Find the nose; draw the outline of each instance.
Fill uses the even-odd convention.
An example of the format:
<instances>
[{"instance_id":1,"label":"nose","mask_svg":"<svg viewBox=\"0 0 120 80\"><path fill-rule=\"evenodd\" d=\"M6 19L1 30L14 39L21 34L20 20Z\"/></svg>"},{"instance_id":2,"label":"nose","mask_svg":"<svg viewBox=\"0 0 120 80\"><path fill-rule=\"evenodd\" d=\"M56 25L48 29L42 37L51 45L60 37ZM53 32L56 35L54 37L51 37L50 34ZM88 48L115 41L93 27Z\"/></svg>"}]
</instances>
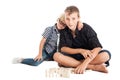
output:
<instances>
[{"instance_id":1,"label":"nose","mask_svg":"<svg viewBox=\"0 0 120 80\"><path fill-rule=\"evenodd\" d=\"M70 18L69 23L69 25L72 25L72 20Z\"/></svg>"}]
</instances>

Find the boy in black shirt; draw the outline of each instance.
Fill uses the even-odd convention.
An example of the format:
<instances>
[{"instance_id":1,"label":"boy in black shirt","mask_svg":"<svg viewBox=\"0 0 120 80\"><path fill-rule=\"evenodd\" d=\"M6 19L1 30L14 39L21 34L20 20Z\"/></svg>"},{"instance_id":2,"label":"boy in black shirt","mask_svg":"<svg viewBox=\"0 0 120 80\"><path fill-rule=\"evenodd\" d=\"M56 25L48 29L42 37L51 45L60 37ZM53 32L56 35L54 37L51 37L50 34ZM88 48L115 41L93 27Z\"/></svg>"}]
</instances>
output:
<instances>
[{"instance_id":1,"label":"boy in black shirt","mask_svg":"<svg viewBox=\"0 0 120 80\"><path fill-rule=\"evenodd\" d=\"M99 41L96 33L88 24L80 22L82 23L80 31L76 28L80 17L79 15L79 11L77 7L75 6L70 6L65 9L65 22L67 26L64 30L61 31L60 40L60 51L61 53L58 52L54 54L54 60L55 60L60 64L66 67L73 67L75 68L74 72L78 74L83 74L86 69L90 69L95 71L99 71L102 72L107 73L108 71L106 67L107 66L109 65L108 62L109 61L111 57L110 52L106 50L102 50L102 46ZM104 63L108 63L107 64L105 67Z\"/></svg>"}]
</instances>

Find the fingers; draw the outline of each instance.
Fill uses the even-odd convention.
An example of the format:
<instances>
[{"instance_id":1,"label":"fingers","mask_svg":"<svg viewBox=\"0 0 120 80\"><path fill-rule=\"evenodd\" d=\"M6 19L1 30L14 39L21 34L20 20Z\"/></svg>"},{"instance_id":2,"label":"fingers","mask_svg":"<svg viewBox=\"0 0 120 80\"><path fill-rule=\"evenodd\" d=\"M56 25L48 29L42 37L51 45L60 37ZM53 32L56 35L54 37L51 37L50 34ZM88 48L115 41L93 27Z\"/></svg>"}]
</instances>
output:
<instances>
[{"instance_id":1,"label":"fingers","mask_svg":"<svg viewBox=\"0 0 120 80\"><path fill-rule=\"evenodd\" d=\"M88 53L87 56L88 57L91 59L93 58L93 55L90 53Z\"/></svg>"},{"instance_id":2,"label":"fingers","mask_svg":"<svg viewBox=\"0 0 120 80\"><path fill-rule=\"evenodd\" d=\"M88 56L87 57L88 53L85 53L83 54L84 58L87 58Z\"/></svg>"},{"instance_id":3,"label":"fingers","mask_svg":"<svg viewBox=\"0 0 120 80\"><path fill-rule=\"evenodd\" d=\"M77 74L83 74L84 72L84 71L80 69L76 69L73 71Z\"/></svg>"},{"instance_id":4,"label":"fingers","mask_svg":"<svg viewBox=\"0 0 120 80\"><path fill-rule=\"evenodd\" d=\"M40 61L42 59L38 57L37 57L33 60L36 61Z\"/></svg>"},{"instance_id":5,"label":"fingers","mask_svg":"<svg viewBox=\"0 0 120 80\"><path fill-rule=\"evenodd\" d=\"M84 53L85 55L84 56L85 58L89 57L91 60L93 57L93 56L90 50L88 50Z\"/></svg>"},{"instance_id":6,"label":"fingers","mask_svg":"<svg viewBox=\"0 0 120 80\"><path fill-rule=\"evenodd\" d=\"M83 74L84 72L85 71L81 68L78 67L73 71L77 74Z\"/></svg>"},{"instance_id":7,"label":"fingers","mask_svg":"<svg viewBox=\"0 0 120 80\"><path fill-rule=\"evenodd\" d=\"M83 58L91 57L91 55L89 51L85 51L84 53L81 54L85 57Z\"/></svg>"},{"instance_id":8,"label":"fingers","mask_svg":"<svg viewBox=\"0 0 120 80\"><path fill-rule=\"evenodd\" d=\"M34 57L34 61L37 61L39 59L35 58Z\"/></svg>"}]
</instances>

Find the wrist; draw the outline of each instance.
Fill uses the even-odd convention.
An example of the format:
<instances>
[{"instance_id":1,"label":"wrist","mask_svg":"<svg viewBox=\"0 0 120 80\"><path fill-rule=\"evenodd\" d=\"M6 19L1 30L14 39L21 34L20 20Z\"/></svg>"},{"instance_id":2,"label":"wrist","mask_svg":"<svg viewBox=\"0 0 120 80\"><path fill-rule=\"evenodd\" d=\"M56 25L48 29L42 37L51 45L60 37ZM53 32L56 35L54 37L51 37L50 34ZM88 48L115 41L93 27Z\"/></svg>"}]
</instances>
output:
<instances>
[{"instance_id":1,"label":"wrist","mask_svg":"<svg viewBox=\"0 0 120 80\"><path fill-rule=\"evenodd\" d=\"M84 50L79 48L78 51L78 53L82 53L83 51Z\"/></svg>"},{"instance_id":2,"label":"wrist","mask_svg":"<svg viewBox=\"0 0 120 80\"><path fill-rule=\"evenodd\" d=\"M83 64L84 64L88 65L92 60L92 59L88 57L84 60Z\"/></svg>"},{"instance_id":3,"label":"wrist","mask_svg":"<svg viewBox=\"0 0 120 80\"><path fill-rule=\"evenodd\" d=\"M38 53L39 56L43 55L41 54L43 53Z\"/></svg>"}]
</instances>

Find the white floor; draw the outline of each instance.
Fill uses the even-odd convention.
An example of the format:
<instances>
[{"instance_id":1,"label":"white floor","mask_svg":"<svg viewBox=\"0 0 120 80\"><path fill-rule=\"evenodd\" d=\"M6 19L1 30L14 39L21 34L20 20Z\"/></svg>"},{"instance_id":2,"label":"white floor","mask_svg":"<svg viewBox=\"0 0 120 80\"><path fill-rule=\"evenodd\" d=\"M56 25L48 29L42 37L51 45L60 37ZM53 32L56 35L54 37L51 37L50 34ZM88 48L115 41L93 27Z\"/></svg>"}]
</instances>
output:
<instances>
[{"instance_id":1,"label":"white floor","mask_svg":"<svg viewBox=\"0 0 120 80\"><path fill-rule=\"evenodd\" d=\"M83 74L74 74L70 75L70 78L58 78L56 79L59 80L120 80L119 73L120 69L120 56L119 58L120 51L119 47L120 43L120 39L119 35L120 33L120 29L118 29L120 26L120 21L119 0L67 0L18 0L0 0L0 52L0 80L53 80L57 78L46 78L45 77L45 71L46 69L58 67L56 63L54 62L45 62L40 65L36 67L20 64L12 64L11 62L14 57L35 57L38 53L38 48L40 40L41 35L45 28L45 27L53 25L56 21L57 18L59 14L61 14L66 7L66 6L75 5L79 7L80 9L81 20L91 25L95 30L98 34L100 41L105 49L107 49L111 52L112 56L111 61L111 65L112 66L108 67L109 72L108 74L100 73L101 72L88 71ZM44 9L43 13L40 11Z\"/></svg>"},{"instance_id":2,"label":"white floor","mask_svg":"<svg viewBox=\"0 0 120 80\"><path fill-rule=\"evenodd\" d=\"M10 66L5 65L8 67L4 67L2 71L3 72L1 78L4 80L9 80L7 79L12 80L57 80L55 79L60 80L79 80L77 79L82 80L116 80L114 79L120 80L116 78L119 78L117 77L115 72L117 71L112 70L112 66L108 67L109 73L106 73L108 74L92 71L87 71L83 74L71 74L69 78L55 78L57 77L49 78L47 77L46 79L46 76L45 71L49 69L50 68L57 68L58 66L56 62L50 61L46 62L48 61L46 61L44 62L40 65L36 67L32 66L30 66L22 64L7 64Z\"/></svg>"}]
</instances>

